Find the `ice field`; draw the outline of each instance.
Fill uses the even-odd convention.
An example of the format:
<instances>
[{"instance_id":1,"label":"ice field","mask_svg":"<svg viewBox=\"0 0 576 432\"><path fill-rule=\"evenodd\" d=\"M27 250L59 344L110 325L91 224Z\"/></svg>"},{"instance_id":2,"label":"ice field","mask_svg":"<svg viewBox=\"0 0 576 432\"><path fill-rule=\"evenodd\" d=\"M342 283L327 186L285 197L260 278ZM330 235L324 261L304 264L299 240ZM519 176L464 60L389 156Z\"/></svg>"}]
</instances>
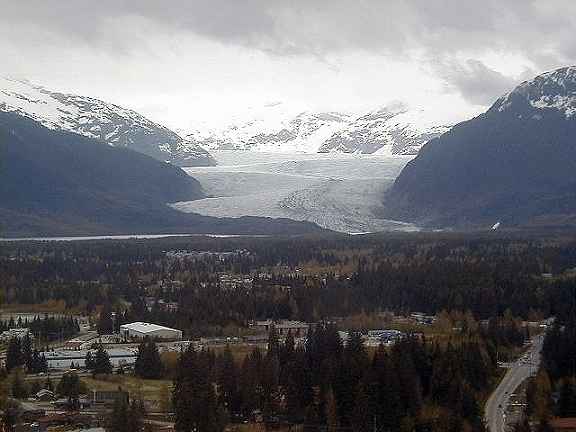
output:
<instances>
[{"instance_id":1,"label":"ice field","mask_svg":"<svg viewBox=\"0 0 576 432\"><path fill-rule=\"evenodd\" d=\"M220 165L213 167L202 167L184 168L189 174L199 180L209 198L195 201L174 203L173 207L181 211L219 217L238 217L242 216L281 217L314 222L325 228L343 232L354 233L372 232L388 230L415 230L414 225L378 218L384 193L412 156L389 156L326 154L276 154L242 151L218 151L212 153Z\"/></svg>"}]
</instances>

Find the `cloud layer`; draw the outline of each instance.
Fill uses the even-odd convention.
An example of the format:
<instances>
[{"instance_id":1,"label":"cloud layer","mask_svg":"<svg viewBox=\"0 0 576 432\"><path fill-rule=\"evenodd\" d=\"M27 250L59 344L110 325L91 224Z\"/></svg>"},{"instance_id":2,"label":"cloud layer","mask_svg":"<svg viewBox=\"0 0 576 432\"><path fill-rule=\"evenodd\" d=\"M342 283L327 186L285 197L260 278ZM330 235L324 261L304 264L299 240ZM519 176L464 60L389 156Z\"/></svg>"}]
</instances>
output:
<instances>
[{"instance_id":1,"label":"cloud layer","mask_svg":"<svg viewBox=\"0 0 576 432\"><path fill-rule=\"evenodd\" d=\"M568 0L335 0L101 0L97 2L72 0L30 0L22 1L0 0L0 53L13 62L33 64L36 56L44 50L62 46L70 53L89 52L96 63L100 56L121 58L129 65L134 56L148 55L156 63L165 61L167 54L181 55L182 41L203 40L228 48L263 53L275 61L308 62L312 59L334 69L333 59L349 56L379 57L415 66L435 76L442 84L446 92L455 92L472 105L486 105L527 75L574 62L576 55L576 2ZM204 51L197 54L198 64L205 60ZM233 68L233 63L221 66Z\"/></svg>"},{"instance_id":2,"label":"cloud layer","mask_svg":"<svg viewBox=\"0 0 576 432\"><path fill-rule=\"evenodd\" d=\"M576 49L576 40L572 37L576 18L576 4L570 0L485 0L481 2L469 0L196 0L101 0L97 2L70 0L47 1L43 0L12 1L3 0L0 23L15 30L22 25L59 33L65 36L112 48L107 39L115 37L118 24L142 19L154 26L154 31L171 32L188 32L232 44L239 44L282 54L309 54L320 55L335 51L361 49L382 53L394 53L398 55L416 49L443 56L458 51L510 50L522 52L539 64L555 57L560 58L573 55ZM129 36L129 25L123 36ZM125 42L118 39L118 46Z\"/></svg>"}]
</instances>

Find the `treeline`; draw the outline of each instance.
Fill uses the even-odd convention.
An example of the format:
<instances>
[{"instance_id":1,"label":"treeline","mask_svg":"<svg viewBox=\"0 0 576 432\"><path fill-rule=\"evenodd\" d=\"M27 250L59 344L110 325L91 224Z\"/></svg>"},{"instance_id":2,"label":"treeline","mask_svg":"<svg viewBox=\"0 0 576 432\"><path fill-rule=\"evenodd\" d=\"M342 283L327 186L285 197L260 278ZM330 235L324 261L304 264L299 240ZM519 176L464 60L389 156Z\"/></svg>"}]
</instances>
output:
<instances>
[{"instance_id":1,"label":"treeline","mask_svg":"<svg viewBox=\"0 0 576 432\"><path fill-rule=\"evenodd\" d=\"M5 367L7 372L9 372L16 368L25 367L29 373L47 372L48 367L46 359L38 350L33 348L32 340L28 334L22 338L15 337L10 340L6 352L6 358Z\"/></svg>"},{"instance_id":2,"label":"treeline","mask_svg":"<svg viewBox=\"0 0 576 432\"><path fill-rule=\"evenodd\" d=\"M92 313L107 305L106 318L116 311L115 325L135 320L150 321L182 329L190 336L217 335L227 325L244 326L247 321L262 318L285 318L313 322L332 317L389 310L397 312L421 311L433 314L443 310L470 310L478 319L499 315L510 309L514 315L526 318L559 314L566 303L564 299L566 286L574 286L575 242L572 238L542 240L488 236L406 235L276 239L180 239L10 244L0 252L0 299L8 303L35 304L46 302L61 302L63 309ZM168 258L166 250L221 250L247 249L249 253L231 255L223 259L212 257L190 260ZM220 276L225 274L252 279L249 287L221 285ZM165 310L156 302L150 307L146 297L177 303L178 310ZM563 276L550 279L542 278L544 272ZM111 327L111 320L107 318L102 329ZM54 330L44 329L38 333L54 334Z\"/></svg>"},{"instance_id":3,"label":"treeline","mask_svg":"<svg viewBox=\"0 0 576 432\"><path fill-rule=\"evenodd\" d=\"M552 430L549 423L554 418L576 417L576 288L564 287L566 296L564 307L557 317L552 327L546 334L542 350L542 361L535 377L531 378L526 389L526 400L527 404L524 417L516 427L516 432L530 432L535 429L530 425L537 425L537 431L548 431Z\"/></svg>"},{"instance_id":4,"label":"treeline","mask_svg":"<svg viewBox=\"0 0 576 432\"><path fill-rule=\"evenodd\" d=\"M0 321L0 332L11 329L18 328L28 328L31 334L38 340L44 342L49 342L57 340L70 338L79 333L80 327L77 319L71 316L65 316L61 317L44 315L44 317L35 316L32 320L19 318L18 320L11 319L6 321Z\"/></svg>"},{"instance_id":5,"label":"treeline","mask_svg":"<svg viewBox=\"0 0 576 432\"><path fill-rule=\"evenodd\" d=\"M507 310L524 319L552 316L560 313L566 302L565 285L574 285L574 279L560 282L544 280L538 276L523 273L523 268L493 266L485 263L458 263L447 261L433 261L422 263L409 262L400 265L387 262L369 265L361 263L356 271L349 275L324 275L320 276L276 275L268 279L254 278L251 288L223 289L216 282L194 279L186 280L182 289L174 291L159 290L156 295L176 301L179 305L179 311L164 311L154 305L150 311L145 307L142 297L131 298L132 308L126 312L125 321L136 320L158 322L174 327L188 330L191 336L211 334L209 329L231 323L243 325L250 320L265 318L292 319L313 322L340 316L348 316L360 313L375 313L386 310L401 313L416 311L434 314L440 311L470 310L478 320L501 315Z\"/></svg>"},{"instance_id":6,"label":"treeline","mask_svg":"<svg viewBox=\"0 0 576 432\"><path fill-rule=\"evenodd\" d=\"M408 336L390 348L380 346L373 355L365 347L359 334L352 334L345 345L334 326L318 326L308 337L305 346L296 346L290 333L282 343L272 330L266 352L255 349L238 365L229 348L219 356L208 351L196 352L190 349L182 353L177 367L173 400L176 417L176 429L180 431L193 430L219 432L230 421L241 421L261 416L263 421L274 424L302 425L305 431L342 431L367 432L375 430L406 431L484 431L480 402L490 389L497 370L497 345L490 335L496 335L505 341L510 330L496 322L489 330L467 328L451 340L428 342L423 337ZM520 337L515 342L521 343L525 340Z\"/></svg>"}]
</instances>

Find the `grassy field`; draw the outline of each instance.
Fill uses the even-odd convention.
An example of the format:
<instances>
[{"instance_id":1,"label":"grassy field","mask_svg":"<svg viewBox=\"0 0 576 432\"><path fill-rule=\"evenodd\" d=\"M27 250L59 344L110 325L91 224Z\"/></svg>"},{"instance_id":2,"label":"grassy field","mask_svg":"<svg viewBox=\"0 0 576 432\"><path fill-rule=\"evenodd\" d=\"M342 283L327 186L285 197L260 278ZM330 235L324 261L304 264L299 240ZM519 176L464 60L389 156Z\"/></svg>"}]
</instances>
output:
<instances>
[{"instance_id":1,"label":"grassy field","mask_svg":"<svg viewBox=\"0 0 576 432\"><path fill-rule=\"evenodd\" d=\"M230 349L233 357L239 366L241 365L245 357L252 353L256 346L243 344L231 344ZM220 354L225 351L226 347L227 346L222 345L216 346L208 348L216 354ZM265 353L267 349L267 344L260 344L258 347L262 353Z\"/></svg>"},{"instance_id":2,"label":"grassy field","mask_svg":"<svg viewBox=\"0 0 576 432\"><path fill-rule=\"evenodd\" d=\"M131 398L140 398L144 400L159 401L162 388L168 386L171 390L172 386L172 381L168 380L146 380L127 375L111 375L111 376L99 378L82 377L82 380L90 390L101 390L106 391L122 389L130 393Z\"/></svg>"}]
</instances>

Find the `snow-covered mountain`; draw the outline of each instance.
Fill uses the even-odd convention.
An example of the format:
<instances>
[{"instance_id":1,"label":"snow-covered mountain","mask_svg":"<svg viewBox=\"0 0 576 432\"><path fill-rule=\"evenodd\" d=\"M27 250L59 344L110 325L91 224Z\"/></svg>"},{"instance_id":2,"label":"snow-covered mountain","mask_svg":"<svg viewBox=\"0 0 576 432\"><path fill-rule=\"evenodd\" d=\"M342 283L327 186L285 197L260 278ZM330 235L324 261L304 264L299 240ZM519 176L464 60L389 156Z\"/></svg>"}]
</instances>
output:
<instances>
[{"instance_id":1,"label":"snow-covered mountain","mask_svg":"<svg viewBox=\"0 0 576 432\"><path fill-rule=\"evenodd\" d=\"M416 158L406 166L385 197L384 217L437 227L491 227L498 222L507 226L529 224L544 226L576 224L576 94L576 66L570 66L542 74L521 84L500 98L484 113L470 120L459 124L440 137L429 142Z\"/></svg>"},{"instance_id":2,"label":"snow-covered mountain","mask_svg":"<svg viewBox=\"0 0 576 432\"><path fill-rule=\"evenodd\" d=\"M525 111L530 110L537 120L541 119L539 111L559 111L568 119L576 115L576 66L570 66L544 73L530 80L524 82L519 85L512 91L498 99L491 109L501 112L511 111L515 110L520 111Z\"/></svg>"},{"instance_id":3,"label":"snow-covered mountain","mask_svg":"<svg viewBox=\"0 0 576 432\"><path fill-rule=\"evenodd\" d=\"M431 111L420 109L411 109L399 104L358 115L333 112L323 113L303 112L294 116L287 115L274 107L268 112L248 121L240 122L219 130L192 131L186 137L209 150L247 150L265 152L296 153L345 153L402 155L417 154L421 147L430 139L438 136L448 130L449 126L437 120Z\"/></svg>"},{"instance_id":4,"label":"snow-covered mountain","mask_svg":"<svg viewBox=\"0 0 576 432\"><path fill-rule=\"evenodd\" d=\"M442 124L433 118L428 111L421 109L410 109L401 105L395 105L368 113L355 119L344 128L334 134L319 148L319 152L337 152L350 153L402 155L416 155L427 141L440 135L449 129L450 125Z\"/></svg>"},{"instance_id":5,"label":"snow-covered mountain","mask_svg":"<svg viewBox=\"0 0 576 432\"><path fill-rule=\"evenodd\" d=\"M168 161L179 166L208 166L216 164L210 153L195 143L185 139L169 129L153 122L134 111L93 98L56 92L32 84L26 81L0 78L0 111L13 112L32 119L51 129L73 132L90 138L94 138L113 146L126 147L163 161Z\"/></svg>"},{"instance_id":6,"label":"snow-covered mountain","mask_svg":"<svg viewBox=\"0 0 576 432\"><path fill-rule=\"evenodd\" d=\"M274 153L316 153L326 140L349 123L350 119L346 114L336 113L314 113L304 112L294 116L275 110L271 110L265 114L247 121L242 121L220 130L193 131L187 137L209 150L247 150Z\"/></svg>"}]
</instances>

